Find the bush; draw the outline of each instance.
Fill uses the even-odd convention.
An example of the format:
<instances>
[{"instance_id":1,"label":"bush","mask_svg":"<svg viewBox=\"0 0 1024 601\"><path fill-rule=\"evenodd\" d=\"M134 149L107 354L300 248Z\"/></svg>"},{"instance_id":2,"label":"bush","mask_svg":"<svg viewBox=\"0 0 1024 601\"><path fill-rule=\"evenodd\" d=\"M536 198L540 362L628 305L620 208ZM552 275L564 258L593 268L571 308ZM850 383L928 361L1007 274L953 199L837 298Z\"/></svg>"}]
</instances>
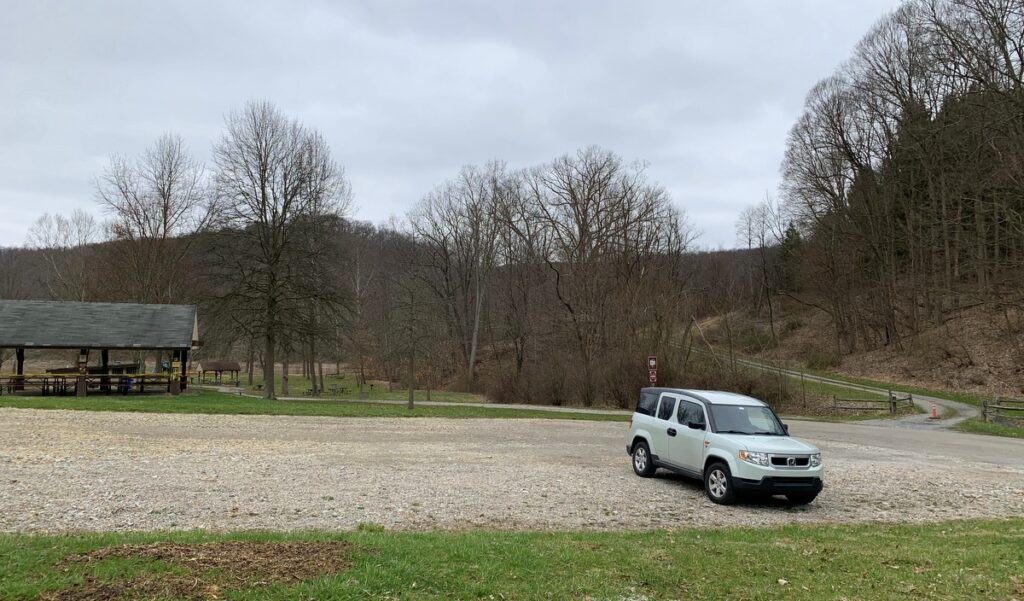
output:
<instances>
[{"instance_id":1,"label":"bush","mask_svg":"<svg viewBox=\"0 0 1024 601\"><path fill-rule=\"evenodd\" d=\"M826 370L841 365L841 358L838 354L832 353L822 353L815 351L811 351L805 356L804 361L805 365L810 369L815 370Z\"/></svg>"}]
</instances>

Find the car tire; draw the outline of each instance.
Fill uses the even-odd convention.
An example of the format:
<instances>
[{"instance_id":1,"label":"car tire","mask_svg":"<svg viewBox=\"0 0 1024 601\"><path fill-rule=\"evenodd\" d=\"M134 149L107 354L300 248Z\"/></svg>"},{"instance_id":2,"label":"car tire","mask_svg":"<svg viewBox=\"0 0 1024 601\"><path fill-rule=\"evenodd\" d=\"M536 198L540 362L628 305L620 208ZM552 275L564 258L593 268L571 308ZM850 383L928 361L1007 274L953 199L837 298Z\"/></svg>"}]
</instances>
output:
<instances>
[{"instance_id":1,"label":"car tire","mask_svg":"<svg viewBox=\"0 0 1024 601\"><path fill-rule=\"evenodd\" d=\"M785 495L790 503L798 505L803 505L811 503L817 496L819 492L792 492Z\"/></svg>"},{"instance_id":2,"label":"car tire","mask_svg":"<svg viewBox=\"0 0 1024 601\"><path fill-rule=\"evenodd\" d=\"M731 473L727 465L723 462L716 462L709 465L706 469L704 475L704 486L706 494L711 501L717 504L727 505L732 504L736 501L736 493L732 482Z\"/></svg>"},{"instance_id":3,"label":"car tire","mask_svg":"<svg viewBox=\"0 0 1024 601\"><path fill-rule=\"evenodd\" d=\"M653 476L657 469L652 458L648 444L646 442L640 441L633 446L632 453L632 464L634 471L638 476L646 478Z\"/></svg>"}]
</instances>

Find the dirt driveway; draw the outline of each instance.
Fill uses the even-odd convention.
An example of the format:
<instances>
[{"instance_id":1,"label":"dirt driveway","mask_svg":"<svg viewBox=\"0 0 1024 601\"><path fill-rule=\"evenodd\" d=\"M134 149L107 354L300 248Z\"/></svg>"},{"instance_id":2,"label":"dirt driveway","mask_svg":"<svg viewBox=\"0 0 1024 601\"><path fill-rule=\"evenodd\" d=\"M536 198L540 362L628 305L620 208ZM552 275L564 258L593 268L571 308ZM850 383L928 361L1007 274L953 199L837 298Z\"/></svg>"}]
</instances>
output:
<instances>
[{"instance_id":1,"label":"dirt driveway","mask_svg":"<svg viewBox=\"0 0 1024 601\"><path fill-rule=\"evenodd\" d=\"M910 442L903 449L853 442L872 438L855 434L829 435L829 426L795 422L792 429L822 447L828 471L826 489L815 503L805 508L788 508L783 501L721 508L707 501L697 483L669 475L650 480L634 477L624 450L625 423L543 420L441 419L393 419L143 414L0 409L0 531L193 529L349 529L364 521L402 529L489 527L508 529L605 529L786 523L790 522L917 521L1024 514L1024 465L951 458L934 452L945 447L939 438L931 448Z\"/></svg>"}]
</instances>

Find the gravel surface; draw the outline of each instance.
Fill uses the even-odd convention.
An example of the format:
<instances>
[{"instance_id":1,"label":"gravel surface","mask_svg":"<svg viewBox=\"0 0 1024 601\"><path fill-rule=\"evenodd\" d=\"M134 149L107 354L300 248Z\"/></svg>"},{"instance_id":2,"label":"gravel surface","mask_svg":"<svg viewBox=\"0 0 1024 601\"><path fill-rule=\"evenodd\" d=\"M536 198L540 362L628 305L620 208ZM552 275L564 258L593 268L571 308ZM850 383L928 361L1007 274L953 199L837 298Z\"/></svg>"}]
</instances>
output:
<instances>
[{"instance_id":1,"label":"gravel surface","mask_svg":"<svg viewBox=\"0 0 1024 601\"><path fill-rule=\"evenodd\" d=\"M349 529L365 521L399 529L455 529L479 527L510 529L644 529L662 527L776 524L796 522L915 521L1024 514L1024 467L965 461L911 451L808 438L823 449L827 469L825 490L811 506L790 509L781 501L722 507L707 502L698 483L667 474L648 480L634 476L624 449L625 423L515 419L401 419L152 414L0 409L0 531L39 531L186 529Z\"/></svg>"}]
</instances>

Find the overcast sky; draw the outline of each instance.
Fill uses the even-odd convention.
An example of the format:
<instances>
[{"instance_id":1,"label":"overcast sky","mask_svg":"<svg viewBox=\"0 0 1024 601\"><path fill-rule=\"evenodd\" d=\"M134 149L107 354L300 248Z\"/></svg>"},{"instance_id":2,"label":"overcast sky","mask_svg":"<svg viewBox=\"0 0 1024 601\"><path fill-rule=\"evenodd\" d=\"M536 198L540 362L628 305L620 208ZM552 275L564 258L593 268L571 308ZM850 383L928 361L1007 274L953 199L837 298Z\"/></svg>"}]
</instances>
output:
<instances>
[{"instance_id":1,"label":"overcast sky","mask_svg":"<svg viewBox=\"0 0 1024 601\"><path fill-rule=\"evenodd\" d=\"M194 155L206 161L227 112L251 99L266 99L324 133L354 186L357 218L376 222L403 215L411 203L466 164L501 158L513 167L534 165L594 143L630 159L648 161L650 178L664 185L701 233L702 247L733 247L737 212L776 190L785 137L810 87L848 57L855 43L877 19L897 5L897 0L798 0L622 2L573 1L315 2L63 2L0 0L0 245L21 245L30 224L41 214L84 208L97 213L92 181L113 153L136 155L164 131L182 134Z\"/></svg>"}]
</instances>

